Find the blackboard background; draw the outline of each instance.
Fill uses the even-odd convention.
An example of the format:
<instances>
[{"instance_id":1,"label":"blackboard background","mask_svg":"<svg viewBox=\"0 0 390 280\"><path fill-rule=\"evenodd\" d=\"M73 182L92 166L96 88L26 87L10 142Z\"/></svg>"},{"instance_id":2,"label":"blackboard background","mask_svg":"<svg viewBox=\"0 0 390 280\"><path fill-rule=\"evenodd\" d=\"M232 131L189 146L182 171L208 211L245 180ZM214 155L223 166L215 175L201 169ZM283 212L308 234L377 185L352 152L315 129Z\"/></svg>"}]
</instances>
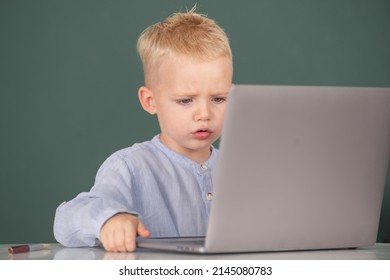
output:
<instances>
[{"instance_id":1,"label":"blackboard background","mask_svg":"<svg viewBox=\"0 0 390 280\"><path fill-rule=\"evenodd\" d=\"M112 152L150 138L159 132L156 120L141 109L137 97L137 88L143 84L142 69L135 47L137 39L143 29L177 11L184 11L197 3L199 11L216 20L228 32L234 55L234 83L312 85L369 86L390 87L390 0L241 0L154 1L150 0L72 0L68 1L48 0L0 0L0 201L0 243L54 242L52 227L55 210L58 204L90 189L99 166ZM381 242L390 236L390 179L388 175L378 238Z\"/></svg>"}]
</instances>

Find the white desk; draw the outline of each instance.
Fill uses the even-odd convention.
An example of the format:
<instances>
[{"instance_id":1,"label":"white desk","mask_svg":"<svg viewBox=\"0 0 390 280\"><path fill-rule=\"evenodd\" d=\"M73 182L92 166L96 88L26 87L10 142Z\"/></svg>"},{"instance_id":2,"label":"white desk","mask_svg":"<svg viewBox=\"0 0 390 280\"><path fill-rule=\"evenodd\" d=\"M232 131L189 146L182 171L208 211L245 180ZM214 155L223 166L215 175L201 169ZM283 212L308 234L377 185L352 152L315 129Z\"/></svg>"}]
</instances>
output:
<instances>
[{"instance_id":1,"label":"white desk","mask_svg":"<svg viewBox=\"0 0 390 280\"><path fill-rule=\"evenodd\" d=\"M219 260L310 260L390 260L390 244L379 243L371 247L343 250L300 251L286 252L259 253L231 254L198 255L194 254L176 253L171 253L145 249L138 249L132 253L109 253L101 248L65 248L58 244L51 244L50 250L46 250L15 254L11 256L8 252L8 248L11 244L4 244L0 245L0 260L56 260L99 260L103 259L130 260Z\"/></svg>"}]
</instances>

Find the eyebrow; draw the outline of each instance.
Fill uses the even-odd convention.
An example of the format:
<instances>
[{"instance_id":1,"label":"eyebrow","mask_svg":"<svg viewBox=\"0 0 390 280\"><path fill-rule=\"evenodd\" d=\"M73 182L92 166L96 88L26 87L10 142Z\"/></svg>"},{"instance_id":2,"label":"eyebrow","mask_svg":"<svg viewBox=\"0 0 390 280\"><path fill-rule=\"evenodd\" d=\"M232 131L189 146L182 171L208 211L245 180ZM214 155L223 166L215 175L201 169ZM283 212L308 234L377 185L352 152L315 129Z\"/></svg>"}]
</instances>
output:
<instances>
[{"instance_id":1,"label":"eyebrow","mask_svg":"<svg viewBox=\"0 0 390 280\"><path fill-rule=\"evenodd\" d=\"M200 94L188 93L173 93L172 96L175 97L181 98L186 97L195 97L199 95Z\"/></svg>"}]
</instances>

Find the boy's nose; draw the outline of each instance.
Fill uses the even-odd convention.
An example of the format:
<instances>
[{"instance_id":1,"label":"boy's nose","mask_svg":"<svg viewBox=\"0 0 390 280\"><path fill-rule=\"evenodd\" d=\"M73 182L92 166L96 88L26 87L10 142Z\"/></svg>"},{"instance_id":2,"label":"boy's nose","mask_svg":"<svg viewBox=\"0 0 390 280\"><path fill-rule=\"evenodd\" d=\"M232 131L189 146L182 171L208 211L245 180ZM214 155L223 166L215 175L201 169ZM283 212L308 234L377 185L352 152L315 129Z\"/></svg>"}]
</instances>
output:
<instances>
[{"instance_id":1,"label":"boy's nose","mask_svg":"<svg viewBox=\"0 0 390 280\"><path fill-rule=\"evenodd\" d=\"M196 121L206 121L210 119L211 111L210 106L207 104L202 104L198 109L195 116Z\"/></svg>"}]
</instances>

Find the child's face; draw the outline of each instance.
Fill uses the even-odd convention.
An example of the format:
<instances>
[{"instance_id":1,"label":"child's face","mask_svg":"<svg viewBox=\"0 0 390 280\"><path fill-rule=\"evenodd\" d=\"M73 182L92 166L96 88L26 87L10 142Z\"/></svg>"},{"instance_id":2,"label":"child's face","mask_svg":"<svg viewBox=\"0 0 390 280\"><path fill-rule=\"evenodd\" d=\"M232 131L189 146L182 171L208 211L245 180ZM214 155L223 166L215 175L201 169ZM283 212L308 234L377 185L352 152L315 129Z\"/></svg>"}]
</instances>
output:
<instances>
[{"instance_id":1,"label":"child's face","mask_svg":"<svg viewBox=\"0 0 390 280\"><path fill-rule=\"evenodd\" d=\"M208 62L195 62L187 57L180 60L173 60L165 59L156 71L148 88L143 89L149 92L147 101L150 106L148 112L157 115L161 131L160 139L166 145L173 150L197 162L206 161L210 155L210 146L221 134L223 120L228 92L232 84L232 64L230 58L221 58Z\"/></svg>"}]
</instances>

